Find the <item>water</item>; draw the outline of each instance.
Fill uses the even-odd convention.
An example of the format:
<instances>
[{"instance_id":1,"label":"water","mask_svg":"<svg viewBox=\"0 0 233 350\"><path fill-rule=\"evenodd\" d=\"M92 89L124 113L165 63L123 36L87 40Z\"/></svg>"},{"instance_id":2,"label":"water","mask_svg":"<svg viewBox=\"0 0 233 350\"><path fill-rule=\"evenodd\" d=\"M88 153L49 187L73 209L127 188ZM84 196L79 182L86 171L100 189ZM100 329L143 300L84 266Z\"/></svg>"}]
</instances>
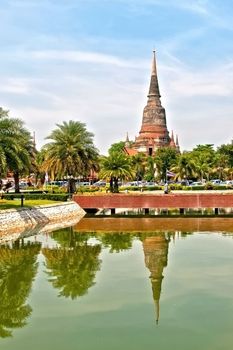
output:
<instances>
[{"instance_id":1,"label":"water","mask_svg":"<svg viewBox=\"0 0 233 350\"><path fill-rule=\"evenodd\" d=\"M232 220L218 222L211 219L200 221L182 221L183 229L177 231L177 221L173 221L174 230L167 229L171 224L163 220L163 224L166 230L157 229L157 221L140 218L136 228L132 227L137 219L127 221L115 219L111 222L105 219L97 219L99 227L108 227L108 231L93 232L94 221L83 219L76 227L58 230L49 235L45 234L29 237L11 244L0 246L0 350L74 349L87 350L91 349L112 350L118 349L137 350L145 349L214 350L231 350L233 342L233 233ZM139 222L143 223L145 230L141 231ZM218 226L225 229L217 232Z\"/></svg>"}]
</instances>

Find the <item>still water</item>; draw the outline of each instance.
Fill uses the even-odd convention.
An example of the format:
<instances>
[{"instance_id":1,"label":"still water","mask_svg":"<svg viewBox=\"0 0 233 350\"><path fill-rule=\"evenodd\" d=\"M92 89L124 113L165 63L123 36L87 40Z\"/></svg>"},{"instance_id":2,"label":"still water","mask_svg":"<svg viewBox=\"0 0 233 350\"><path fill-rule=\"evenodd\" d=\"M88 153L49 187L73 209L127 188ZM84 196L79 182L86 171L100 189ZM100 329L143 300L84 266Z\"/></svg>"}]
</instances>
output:
<instances>
[{"instance_id":1,"label":"still water","mask_svg":"<svg viewBox=\"0 0 233 350\"><path fill-rule=\"evenodd\" d=\"M132 229L126 220L124 230L118 218L109 226L109 221L102 221L102 227L108 227L108 231L94 230L95 222L83 219L78 226L32 236L18 241L0 246L0 350L47 350L51 349L62 350L117 349L134 350L149 349L169 350L175 348L181 350L231 350L233 346L233 223L229 220L226 232L217 230L218 225L209 219L203 228L199 221L198 230L195 220L188 223L189 231L167 229L167 222L163 221L164 230L158 229L155 223L148 228L148 221L139 220L136 228ZM143 231L139 224L148 229Z\"/></svg>"}]
</instances>

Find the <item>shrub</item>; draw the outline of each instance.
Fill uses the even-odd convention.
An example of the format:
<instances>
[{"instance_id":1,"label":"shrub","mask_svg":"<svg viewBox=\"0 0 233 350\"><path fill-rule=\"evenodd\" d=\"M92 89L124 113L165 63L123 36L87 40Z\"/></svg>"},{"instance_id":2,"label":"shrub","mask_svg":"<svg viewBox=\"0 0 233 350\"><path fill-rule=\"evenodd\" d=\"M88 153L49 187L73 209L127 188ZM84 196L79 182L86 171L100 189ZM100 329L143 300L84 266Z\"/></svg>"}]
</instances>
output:
<instances>
[{"instance_id":1,"label":"shrub","mask_svg":"<svg viewBox=\"0 0 233 350\"><path fill-rule=\"evenodd\" d=\"M23 194L25 200L41 200L46 199L44 200L61 201L67 201L67 200L69 196L68 194L56 194L44 193L38 194L28 193L22 194L3 194L3 198L7 200L20 199Z\"/></svg>"},{"instance_id":2,"label":"shrub","mask_svg":"<svg viewBox=\"0 0 233 350\"><path fill-rule=\"evenodd\" d=\"M205 186L203 185L199 185L201 186L190 186L192 190L195 190L193 191L198 190L204 190L205 188Z\"/></svg>"},{"instance_id":3,"label":"shrub","mask_svg":"<svg viewBox=\"0 0 233 350\"><path fill-rule=\"evenodd\" d=\"M207 182L204 187L206 191L207 190L213 190L214 188L214 184L210 182Z\"/></svg>"}]
</instances>

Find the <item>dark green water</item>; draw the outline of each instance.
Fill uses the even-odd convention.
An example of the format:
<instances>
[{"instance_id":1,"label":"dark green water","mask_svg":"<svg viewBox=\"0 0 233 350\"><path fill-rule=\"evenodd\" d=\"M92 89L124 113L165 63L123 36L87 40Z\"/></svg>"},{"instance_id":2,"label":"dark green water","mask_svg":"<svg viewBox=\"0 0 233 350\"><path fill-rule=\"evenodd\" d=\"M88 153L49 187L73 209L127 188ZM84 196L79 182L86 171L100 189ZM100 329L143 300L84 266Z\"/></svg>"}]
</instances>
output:
<instances>
[{"instance_id":1,"label":"dark green water","mask_svg":"<svg viewBox=\"0 0 233 350\"><path fill-rule=\"evenodd\" d=\"M13 244L0 246L0 350L46 350L50 349L63 350L87 350L91 349L112 350L118 349L135 350L147 349L212 350L231 350L233 346L233 234L213 233L194 233L184 234L172 232L148 233L83 234L75 232L71 229L64 229L55 232L51 235L34 236Z\"/></svg>"}]
</instances>

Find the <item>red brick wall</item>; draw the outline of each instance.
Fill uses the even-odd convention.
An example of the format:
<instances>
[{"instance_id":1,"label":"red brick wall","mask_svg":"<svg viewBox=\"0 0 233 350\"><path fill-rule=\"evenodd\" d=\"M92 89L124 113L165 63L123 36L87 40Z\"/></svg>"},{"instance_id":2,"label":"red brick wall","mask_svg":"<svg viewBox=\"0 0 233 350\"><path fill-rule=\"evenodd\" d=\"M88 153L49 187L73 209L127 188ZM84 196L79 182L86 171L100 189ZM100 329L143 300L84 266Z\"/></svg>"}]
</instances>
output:
<instances>
[{"instance_id":1,"label":"red brick wall","mask_svg":"<svg viewBox=\"0 0 233 350\"><path fill-rule=\"evenodd\" d=\"M202 194L193 193L191 194L158 194L154 195L150 194L122 194L90 195L74 195L73 200L77 202L83 209L94 208L233 208L233 193L200 193Z\"/></svg>"}]
</instances>

